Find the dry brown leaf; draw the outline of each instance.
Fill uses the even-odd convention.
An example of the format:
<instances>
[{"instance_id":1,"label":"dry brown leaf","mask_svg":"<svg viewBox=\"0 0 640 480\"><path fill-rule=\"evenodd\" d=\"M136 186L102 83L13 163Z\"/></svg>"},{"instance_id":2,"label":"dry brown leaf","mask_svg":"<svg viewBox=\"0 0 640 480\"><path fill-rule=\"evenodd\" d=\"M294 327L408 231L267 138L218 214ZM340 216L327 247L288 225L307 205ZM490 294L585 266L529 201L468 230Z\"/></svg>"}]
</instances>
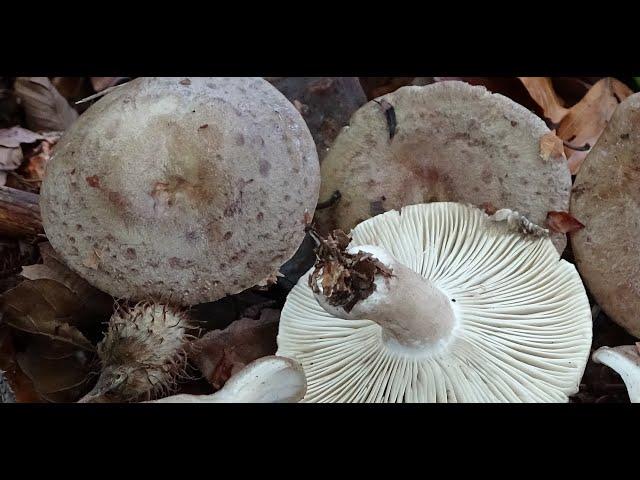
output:
<instances>
[{"instance_id":1,"label":"dry brown leaf","mask_svg":"<svg viewBox=\"0 0 640 480\"><path fill-rule=\"evenodd\" d=\"M89 390L91 367L94 359L93 355L79 350L68 344L53 341L43 338L39 340L35 337L29 343L25 351L16 354L16 361L20 368L32 382L36 391L45 399L52 402L62 402L69 403L77 401L85 393Z\"/></svg>"},{"instance_id":2,"label":"dry brown leaf","mask_svg":"<svg viewBox=\"0 0 640 480\"><path fill-rule=\"evenodd\" d=\"M19 77L15 80L14 88L16 94L21 100L25 111L27 127L36 131L64 131L77 119L78 113L71 107L67 101L56 89L47 77Z\"/></svg>"},{"instance_id":3,"label":"dry brown leaf","mask_svg":"<svg viewBox=\"0 0 640 480\"><path fill-rule=\"evenodd\" d=\"M51 82L62 96L70 102L72 102L82 97L91 92L91 90L86 83L86 77L52 77Z\"/></svg>"},{"instance_id":4,"label":"dry brown leaf","mask_svg":"<svg viewBox=\"0 0 640 480\"><path fill-rule=\"evenodd\" d=\"M621 82L613 78L603 78L594 85L580 102L573 106L561 122L558 128L557 134L565 143L565 150L572 175L576 174L590 149L597 141L619 103L634 92Z\"/></svg>"},{"instance_id":5,"label":"dry brown leaf","mask_svg":"<svg viewBox=\"0 0 640 480\"><path fill-rule=\"evenodd\" d=\"M585 227L583 224L573 217L570 213L562 211L550 211L547 215L547 221L546 219L547 227L552 231L565 234L577 231Z\"/></svg>"},{"instance_id":6,"label":"dry brown leaf","mask_svg":"<svg viewBox=\"0 0 640 480\"><path fill-rule=\"evenodd\" d=\"M76 295L78 304L84 309L88 311L85 316L89 318L94 322L102 317L106 317L111 314L113 307L113 301L112 297L94 287L81 277L67 267L61 260L48 242L41 242L38 247L44 263L22 267L21 275L29 280L48 279L53 280L63 285Z\"/></svg>"},{"instance_id":7,"label":"dry brown leaf","mask_svg":"<svg viewBox=\"0 0 640 480\"><path fill-rule=\"evenodd\" d=\"M525 87L533 99L542 109L544 117L548 119L555 125L559 124L562 119L568 114L569 110L565 108L562 99L558 97L554 89L551 78L547 77L518 77Z\"/></svg>"},{"instance_id":8,"label":"dry brown leaf","mask_svg":"<svg viewBox=\"0 0 640 480\"><path fill-rule=\"evenodd\" d=\"M557 160L561 159L565 159L563 143L561 139L552 132L549 132L541 137L540 144L540 154L543 160L547 161L551 158Z\"/></svg>"},{"instance_id":9,"label":"dry brown leaf","mask_svg":"<svg viewBox=\"0 0 640 480\"><path fill-rule=\"evenodd\" d=\"M30 333L44 335L53 339L69 343L88 351L95 351L94 347L75 325L81 323L86 312L75 294L62 284L50 279L24 280L14 288L4 293L0 298L0 306L4 314L3 321L13 328Z\"/></svg>"},{"instance_id":10,"label":"dry brown leaf","mask_svg":"<svg viewBox=\"0 0 640 480\"><path fill-rule=\"evenodd\" d=\"M54 148L61 136L61 132L49 132L43 140L34 147L25 151L25 158L22 166L19 171L26 179L41 182L43 181L46 165L52 156Z\"/></svg>"},{"instance_id":11,"label":"dry brown leaf","mask_svg":"<svg viewBox=\"0 0 640 480\"><path fill-rule=\"evenodd\" d=\"M91 84L96 92L101 92L101 91L114 86L122 81L127 79L129 77L90 77Z\"/></svg>"},{"instance_id":12,"label":"dry brown leaf","mask_svg":"<svg viewBox=\"0 0 640 480\"><path fill-rule=\"evenodd\" d=\"M234 322L224 330L215 330L208 333L194 343L190 356L208 381L217 389L221 388L231 375L249 363L261 357L275 354L277 347L276 341L280 311L266 308L262 310L260 319L243 318Z\"/></svg>"},{"instance_id":13,"label":"dry brown leaf","mask_svg":"<svg viewBox=\"0 0 640 480\"><path fill-rule=\"evenodd\" d=\"M5 324L0 327L0 371L4 372L0 377L0 381L5 383L4 387L0 386L0 389L4 389L0 394L0 403L34 403L43 401L42 397L36 392L32 382L21 370L16 361L16 353L13 343L13 335L11 329Z\"/></svg>"}]
</instances>

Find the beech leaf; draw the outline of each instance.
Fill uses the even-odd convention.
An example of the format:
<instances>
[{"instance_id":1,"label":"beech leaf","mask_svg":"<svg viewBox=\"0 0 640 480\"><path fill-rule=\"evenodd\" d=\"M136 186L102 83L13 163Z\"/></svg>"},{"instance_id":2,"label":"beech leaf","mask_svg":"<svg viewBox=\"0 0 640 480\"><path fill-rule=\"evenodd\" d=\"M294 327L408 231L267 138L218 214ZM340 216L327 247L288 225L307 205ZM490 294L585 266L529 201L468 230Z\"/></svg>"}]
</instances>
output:
<instances>
[{"instance_id":1,"label":"beech leaf","mask_svg":"<svg viewBox=\"0 0 640 480\"><path fill-rule=\"evenodd\" d=\"M0 298L0 305L4 314L4 321L12 327L26 332L48 336L53 339L70 343L85 350L94 351L94 347L74 324L81 322L83 312L76 295L68 288L54 280L48 279L24 280L14 288L4 293Z\"/></svg>"},{"instance_id":2,"label":"beech leaf","mask_svg":"<svg viewBox=\"0 0 640 480\"><path fill-rule=\"evenodd\" d=\"M576 174L591 148L597 141L619 103L634 92L621 82L613 78L603 78L596 83L578 103L571 108L558 127L557 134L565 143L565 152L568 160L571 173Z\"/></svg>"},{"instance_id":3,"label":"beech leaf","mask_svg":"<svg viewBox=\"0 0 640 480\"><path fill-rule=\"evenodd\" d=\"M56 89L47 77L18 77L15 81L14 87L16 95L21 99L25 111L27 127L36 131L64 131L77 119L78 113L71 107L67 101Z\"/></svg>"},{"instance_id":4,"label":"beech leaf","mask_svg":"<svg viewBox=\"0 0 640 480\"><path fill-rule=\"evenodd\" d=\"M525 87L532 98L542 109L544 117L548 119L555 124L559 124L562 119L568 114L569 110L565 108L562 99L559 98L554 90L551 78L547 77L518 77Z\"/></svg>"}]
</instances>

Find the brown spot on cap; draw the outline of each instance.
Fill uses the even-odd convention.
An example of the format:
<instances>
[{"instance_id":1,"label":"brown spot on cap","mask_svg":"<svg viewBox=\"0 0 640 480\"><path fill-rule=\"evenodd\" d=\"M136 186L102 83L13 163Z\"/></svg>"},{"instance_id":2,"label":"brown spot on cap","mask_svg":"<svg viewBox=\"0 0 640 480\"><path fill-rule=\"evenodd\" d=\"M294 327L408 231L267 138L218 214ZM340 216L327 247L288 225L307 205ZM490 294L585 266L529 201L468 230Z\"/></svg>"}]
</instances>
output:
<instances>
[{"instance_id":1,"label":"brown spot on cap","mask_svg":"<svg viewBox=\"0 0 640 480\"><path fill-rule=\"evenodd\" d=\"M94 188L100 188L100 180L98 176L94 175L92 176L86 177L86 181L88 185Z\"/></svg>"}]
</instances>

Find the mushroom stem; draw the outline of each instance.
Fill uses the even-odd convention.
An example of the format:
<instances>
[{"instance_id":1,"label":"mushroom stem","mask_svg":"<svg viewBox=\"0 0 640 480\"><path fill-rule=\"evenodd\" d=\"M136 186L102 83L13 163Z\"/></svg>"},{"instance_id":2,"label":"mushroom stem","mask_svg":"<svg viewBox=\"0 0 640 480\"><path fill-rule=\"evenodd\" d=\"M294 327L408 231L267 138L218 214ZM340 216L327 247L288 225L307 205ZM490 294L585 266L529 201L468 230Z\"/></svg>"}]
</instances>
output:
<instances>
[{"instance_id":1,"label":"mushroom stem","mask_svg":"<svg viewBox=\"0 0 640 480\"><path fill-rule=\"evenodd\" d=\"M301 400L306 392L306 377L300 364L292 359L276 356L267 356L252 362L231 378L221 390L209 395L200 395L180 394L147 403L295 403Z\"/></svg>"},{"instance_id":2,"label":"mushroom stem","mask_svg":"<svg viewBox=\"0 0 640 480\"><path fill-rule=\"evenodd\" d=\"M640 350L635 346L620 346L618 347L602 347L595 352L592 357L595 362L606 365L615 371L620 375L626 386L631 403L640 403Z\"/></svg>"},{"instance_id":3,"label":"mushroom stem","mask_svg":"<svg viewBox=\"0 0 640 480\"><path fill-rule=\"evenodd\" d=\"M444 348L453 336L454 329L457 323L452 302L440 288L400 262L384 249L377 246L366 245L347 249L348 254L368 253L392 272L391 277L377 272L374 280L375 288L369 296L358 301L349 312L342 306L332 305L319 282L320 291L315 294L318 303L329 313L342 319L366 319L377 323L382 329L383 340L388 347L408 353L427 353Z\"/></svg>"}]
</instances>

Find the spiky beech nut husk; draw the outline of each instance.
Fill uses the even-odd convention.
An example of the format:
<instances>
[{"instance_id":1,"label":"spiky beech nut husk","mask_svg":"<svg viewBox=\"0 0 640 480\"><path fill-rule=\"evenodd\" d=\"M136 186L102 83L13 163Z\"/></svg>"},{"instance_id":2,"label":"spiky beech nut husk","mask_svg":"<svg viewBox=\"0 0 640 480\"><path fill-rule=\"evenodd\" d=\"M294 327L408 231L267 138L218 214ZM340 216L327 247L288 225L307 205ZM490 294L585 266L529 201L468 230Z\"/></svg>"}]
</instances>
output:
<instances>
[{"instance_id":1,"label":"spiky beech nut husk","mask_svg":"<svg viewBox=\"0 0 640 480\"><path fill-rule=\"evenodd\" d=\"M175 388L178 379L186 376L187 357L184 346L194 338L191 333L194 329L185 312L163 304L142 302L131 308L126 307L118 308L111 318L104 338L98 345L98 353L102 368L97 384L80 402L129 402L144 399L148 400L172 392Z\"/></svg>"}]
</instances>

